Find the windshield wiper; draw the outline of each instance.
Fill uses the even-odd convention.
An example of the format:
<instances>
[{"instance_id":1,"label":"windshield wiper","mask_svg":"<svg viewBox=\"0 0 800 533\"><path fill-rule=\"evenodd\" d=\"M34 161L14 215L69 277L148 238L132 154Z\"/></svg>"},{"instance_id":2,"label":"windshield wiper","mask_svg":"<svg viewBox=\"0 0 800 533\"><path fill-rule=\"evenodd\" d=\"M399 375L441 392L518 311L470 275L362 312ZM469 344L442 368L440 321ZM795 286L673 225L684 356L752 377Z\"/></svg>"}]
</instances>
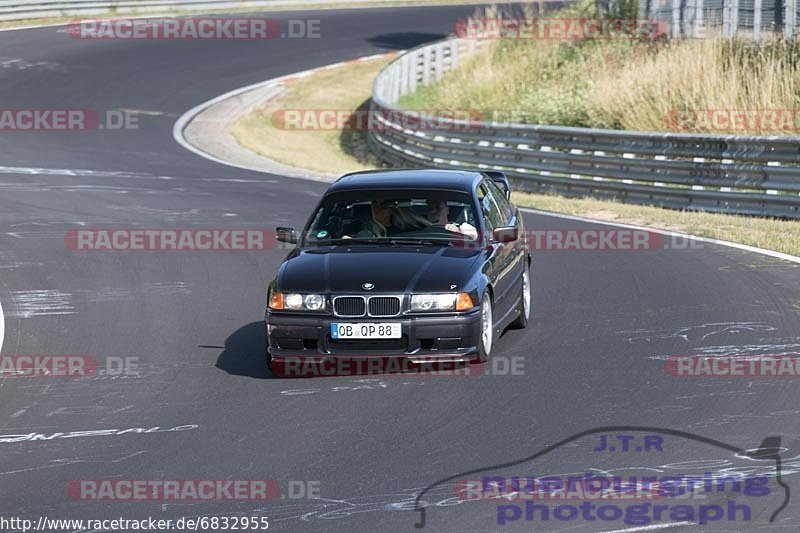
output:
<instances>
[{"instance_id":1,"label":"windshield wiper","mask_svg":"<svg viewBox=\"0 0 800 533\"><path fill-rule=\"evenodd\" d=\"M323 241L318 241L319 244L331 245L334 244L361 244L366 243L370 244L385 243L390 243L390 239L386 238L372 237L353 237L351 238L334 238Z\"/></svg>"},{"instance_id":2,"label":"windshield wiper","mask_svg":"<svg viewBox=\"0 0 800 533\"><path fill-rule=\"evenodd\" d=\"M429 245L452 246L452 244L449 239L441 239L433 240L435 239L415 238L392 238L390 240L391 244L396 245Z\"/></svg>"},{"instance_id":3,"label":"windshield wiper","mask_svg":"<svg viewBox=\"0 0 800 533\"><path fill-rule=\"evenodd\" d=\"M351 238L336 238L323 241L318 241L315 243L319 245L362 244L377 244L402 245L429 245L452 246L452 242L448 239L433 239L423 238L401 237L355 237Z\"/></svg>"}]
</instances>

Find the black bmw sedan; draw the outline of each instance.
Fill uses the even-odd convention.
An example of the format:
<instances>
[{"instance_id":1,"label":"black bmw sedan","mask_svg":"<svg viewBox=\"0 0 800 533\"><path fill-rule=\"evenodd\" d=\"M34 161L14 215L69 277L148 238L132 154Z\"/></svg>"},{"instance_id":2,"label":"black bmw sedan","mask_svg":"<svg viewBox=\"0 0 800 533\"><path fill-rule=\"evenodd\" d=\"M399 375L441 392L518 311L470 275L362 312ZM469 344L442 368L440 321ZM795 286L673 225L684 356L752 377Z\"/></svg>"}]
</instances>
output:
<instances>
[{"instance_id":1,"label":"black bmw sedan","mask_svg":"<svg viewBox=\"0 0 800 533\"><path fill-rule=\"evenodd\" d=\"M485 362L490 356L495 337L508 327L526 328L531 311L530 254L520 213L509 201L509 180L500 172L440 170L393 170L360 172L344 175L330 186L299 236L293 228L277 228L277 240L296 245L285 259L268 288L268 302L265 317L267 333L267 363L274 369L277 363L335 360L339 358L399 358L412 363L431 362Z\"/></svg>"}]
</instances>

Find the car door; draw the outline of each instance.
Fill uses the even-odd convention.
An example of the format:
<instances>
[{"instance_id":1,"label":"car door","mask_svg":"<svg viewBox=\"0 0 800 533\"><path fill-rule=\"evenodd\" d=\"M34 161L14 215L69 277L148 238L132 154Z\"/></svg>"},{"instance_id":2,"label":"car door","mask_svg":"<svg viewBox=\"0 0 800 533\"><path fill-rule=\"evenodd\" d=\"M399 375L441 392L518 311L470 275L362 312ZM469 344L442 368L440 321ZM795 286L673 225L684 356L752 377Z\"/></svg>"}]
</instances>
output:
<instances>
[{"instance_id":1,"label":"car door","mask_svg":"<svg viewBox=\"0 0 800 533\"><path fill-rule=\"evenodd\" d=\"M499 208L504 221L504 226L517 228L518 240L506 244L510 253L508 260L511 272L511 288L509 292L509 308L512 312L515 308L522 290L522 275L527 266L528 257L525 234L524 224L519 212L508 200L504 192L495 182L490 180L489 189Z\"/></svg>"},{"instance_id":2,"label":"car door","mask_svg":"<svg viewBox=\"0 0 800 533\"><path fill-rule=\"evenodd\" d=\"M506 322L509 315L515 307L519 290L515 274L515 242L502 243L491 240L490 244L491 248L488 260L488 269L494 292L495 324L502 324ZM487 232L491 236L494 229L507 226L513 223L513 214L509 208L501 209L498 199L502 194L496 186L487 179L480 184L477 192Z\"/></svg>"}]
</instances>

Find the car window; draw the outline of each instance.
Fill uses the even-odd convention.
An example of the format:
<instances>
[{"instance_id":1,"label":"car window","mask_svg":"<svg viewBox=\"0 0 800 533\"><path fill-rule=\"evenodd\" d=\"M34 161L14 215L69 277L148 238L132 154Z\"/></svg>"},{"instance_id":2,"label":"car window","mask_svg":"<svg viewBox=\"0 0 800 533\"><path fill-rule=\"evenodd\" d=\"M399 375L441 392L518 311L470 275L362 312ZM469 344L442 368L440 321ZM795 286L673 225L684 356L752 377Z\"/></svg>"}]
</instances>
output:
<instances>
[{"instance_id":1,"label":"car window","mask_svg":"<svg viewBox=\"0 0 800 533\"><path fill-rule=\"evenodd\" d=\"M479 188L479 200L484 217L489 228L492 229L503 226L506 222L503 218L502 214L493 196L491 189L488 188L488 187L485 181Z\"/></svg>"},{"instance_id":2,"label":"car window","mask_svg":"<svg viewBox=\"0 0 800 533\"><path fill-rule=\"evenodd\" d=\"M486 180L487 186L492 195L495 200L504 221L504 225L508 224L510 221L514 212L513 208L507 199L503 190L492 180Z\"/></svg>"},{"instance_id":3,"label":"car window","mask_svg":"<svg viewBox=\"0 0 800 533\"><path fill-rule=\"evenodd\" d=\"M449 242L456 236L477 240L478 219L470 195L457 191L391 190L376 191L360 190L335 193L325 198L315 214L311 217L303 236L305 245L326 244L344 239L350 240L367 239L371 242L380 241L388 242L396 238Z\"/></svg>"}]
</instances>

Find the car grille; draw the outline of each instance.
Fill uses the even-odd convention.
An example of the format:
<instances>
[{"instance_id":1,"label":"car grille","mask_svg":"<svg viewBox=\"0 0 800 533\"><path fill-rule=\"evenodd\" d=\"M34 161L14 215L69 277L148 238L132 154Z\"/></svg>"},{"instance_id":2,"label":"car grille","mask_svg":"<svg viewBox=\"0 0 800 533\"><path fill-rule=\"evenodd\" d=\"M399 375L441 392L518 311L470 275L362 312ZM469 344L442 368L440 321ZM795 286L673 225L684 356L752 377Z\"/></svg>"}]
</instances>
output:
<instances>
[{"instance_id":1,"label":"car grille","mask_svg":"<svg viewBox=\"0 0 800 533\"><path fill-rule=\"evenodd\" d=\"M339 297L334 299L334 312L339 316L363 316L365 313L365 302L364 297L354 296L352 297Z\"/></svg>"},{"instance_id":2,"label":"car grille","mask_svg":"<svg viewBox=\"0 0 800 533\"><path fill-rule=\"evenodd\" d=\"M328 337L327 342L329 353L336 353L340 354L345 353L361 353L371 355L378 353L394 352L401 353L405 353L408 349L408 337L404 335L398 339L366 340L335 340Z\"/></svg>"},{"instance_id":3,"label":"car grille","mask_svg":"<svg viewBox=\"0 0 800 533\"><path fill-rule=\"evenodd\" d=\"M368 303L369 311L369 315L375 317L381 317L396 316L400 311L400 298L392 296L390 297L371 297Z\"/></svg>"},{"instance_id":4,"label":"car grille","mask_svg":"<svg viewBox=\"0 0 800 533\"><path fill-rule=\"evenodd\" d=\"M371 317L393 317L399 315L401 310L401 298L398 296L373 296L368 298L363 296L339 296L334 298L334 311L337 316L344 317L361 317L367 315Z\"/></svg>"}]
</instances>

